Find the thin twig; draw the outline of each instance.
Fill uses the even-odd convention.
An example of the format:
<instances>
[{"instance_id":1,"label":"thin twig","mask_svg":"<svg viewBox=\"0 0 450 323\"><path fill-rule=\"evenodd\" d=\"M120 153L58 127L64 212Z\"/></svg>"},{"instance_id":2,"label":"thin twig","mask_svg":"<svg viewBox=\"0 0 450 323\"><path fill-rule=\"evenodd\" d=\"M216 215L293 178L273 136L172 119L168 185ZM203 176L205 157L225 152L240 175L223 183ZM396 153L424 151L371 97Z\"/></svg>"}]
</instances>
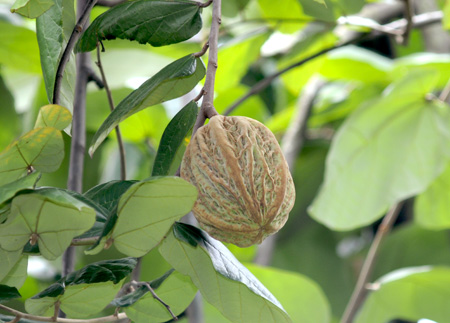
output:
<instances>
[{"instance_id":1,"label":"thin twig","mask_svg":"<svg viewBox=\"0 0 450 323\"><path fill-rule=\"evenodd\" d=\"M107 96L108 101L111 111L113 111L115 107L111 91L108 85L105 73L101 62L100 47L101 42L97 42L97 60L96 65L98 66ZM121 180L126 180L126 157L124 145L120 129L118 124L115 128L116 135L118 143L120 159L120 171L121 177L120 175Z\"/></svg>"},{"instance_id":2,"label":"thin twig","mask_svg":"<svg viewBox=\"0 0 450 323\"><path fill-rule=\"evenodd\" d=\"M94 82L99 89L103 89L104 87L103 81L101 79L95 72L92 68L89 68L87 72L88 76L88 82Z\"/></svg>"},{"instance_id":3,"label":"thin twig","mask_svg":"<svg viewBox=\"0 0 450 323\"><path fill-rule=\"evenodd\" d=\"M258 82L243 96L237 100L230 106L225 110L224 115L228 115L241 104L253 95L257 94L263 90L273 82L277 78L281 75L312 60L338 48L340 48L356 42L363 38L363 37L367 35L360 35L358 38L350 40L340 44L331 46L286 67L281 70L274 73Z\"/></svg>"},{"instance_id":4,"label":"thin twig","mask_svg":"<svg viewBox=\"0 0 450 323\"><path fill-rule=\"evenodd\" d=\"M1 304L0 305L0 309L1 309L23 319L27 319L36 321L45 322L68 323L98 323L115 322L127 318L126 313L120 313L116 316L112 315L98 318L90 319L76 319L58 318L57 317L55 321L52 317L46 317L33 315L21 312Z\"/></svg>"},{"instance_id":5,"label":"thin twig","mask_svg":"<svg viewBox=\"0 0 450 323\"><path fill-rule=\"evenodd\" d=\"M149 290L153 297L154 298L158 301L164 306L165 306L168 311L171 315L173 319L173 320L178 321L178 317L174 314L170 308L170 306L164 302L164 301L160 299L148 282L146 282L145 285Z\"/></svg>"},{"instance_id":6,"label":"thin twig","mask_svg":"<svg viewBox=\"0 0 450 323\"><path fill-rule=\"evenodd\" d=\"M204 3L200 2L197 2L197 4L200 8L204 8L210 6L213 2L213 0L208 0L208 1Z\"/></svg>"},{"instance_id":7,"label":"thin twig","mask_svg":"<svg viewBox=\"0 0 450 323\"><path fill-rule=\"evenodd\" d=\"M95 244L99 238L99 236L93 236L95 237L81 238L76 238L72 239L71 246L87 246Z\"/></svg>"},{"instance_id":8,"label":"thin twig","mask_svg":"<svg viewBox=\"0 0 450 323\"><path fill-rule=\"evenodd\" d=\"M208 49L209 47L209 42L206 42L203 46L201 50L201 51L198 52L193 54L194 57L200 57L204 55Z\"/></svg>"},{"instance_id":9,"label":"thin twig","mask_svg":"<svg viewBox=\"0 0 450 323\"><path fill-rule=\"evenodd\" d=\"M412 2L412 0L404 0L405 4L405 14L406 22L407 22L403 32L403 36L402 34L399 39L402 45L407 46L409 42L409 39L410 33L413 28L413 22L414 10Z\"/></svg>"},{"instance_id":10,"label":"thin twig","mask_svg":"<svg viewBox=\"0 0 450 323\"><path fill-rule=\"evenodd\" d=\"M89 19L91 9L93 8L97 1L98 0L88 0L81 14L75 27L74 28L63 53L57 69L54 88L53 95L53 104L59 104L60 100L60 92L65 68L70 58L73 49L83 30L85 25Z\"/></svg>"},{"instance_id":11,"label":"thin twig","mask_svg":"<svg viewBox=\"0 0 450 323\"><path fill-rule=\"evenodd\" d=\"M214 95L214 87L216 71L218 67L217 59L218 55L218 38L221 19L221 0L214 0L213 2L211 27L208 44L209 44L209 53L207 69L205 83L203 88L204 92L202 104L194 126L192 136L202 126L207 118L210 118L218 114L213 105Z\"/></svg>"},{"instance_id":12,"label":"thin twig","mask_svg":"<svg viewBox=\"0 0 450 323\"><path fill-rule=\"evenodd\" d=\"M203 96L205 92L203 88L202 88L198 95L193 99L194 102L198 102Z\"/></svg>"},{"instance_id":13,"label":"thin twig","mask_svg":"<svg viewBox=\"0 0 450 323\"><path fill-rule=\"evenodd\" d=\"M447 102L450 96L450 80L449 80L442 91L439 96L439 100L441 100L443 102Z\"/></svg>"},{"instance_id":14,"label":"thin twig","mask_svg":"<svg viewBox=\"0 0 450 323\"><path fill-rule=\"evenodd\" d=\"M379 248L383 239L390 231L404 203L400 202L391 208L382 221L377 231L361 270L354 290L345 311L341 323L351 323L358 309L364 300L367 294L367 290L366 286L371 278L371 274L378 254Z\"/></svg>"}]
</instances>

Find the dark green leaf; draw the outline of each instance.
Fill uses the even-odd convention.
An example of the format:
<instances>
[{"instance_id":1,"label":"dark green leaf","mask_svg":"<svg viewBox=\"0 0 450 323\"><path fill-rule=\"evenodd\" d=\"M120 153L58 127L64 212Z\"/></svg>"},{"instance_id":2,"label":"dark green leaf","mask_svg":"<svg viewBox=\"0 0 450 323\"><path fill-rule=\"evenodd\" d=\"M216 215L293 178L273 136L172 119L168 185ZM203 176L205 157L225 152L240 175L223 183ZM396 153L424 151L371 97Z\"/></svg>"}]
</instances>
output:
<instances>
[{"instance_id":1,"label":"dark green leaf","mask_svg":"<svg viewBox=\"0 0 450 323\"><path fill-rule=\"evenodd\" d=\"M55 283L54 283L44 290L36 295L33 296L32 299L38 299L46 297L56 297L60 295L64 294L64 281L61 280Z\"/></svg>"},{"instance_id":2,"label":"dark green leaf","mask_svg":"<svg viewBox=\"0 0 450 323\"><path fill-rule=\"evenodd\" d=\"M198 107L196 103L190 102L174 117L166 128L161 139L155 159L153 167L152 176L160 176L169 175L169 171L176 155L178 149L194 124L198 113Z\"/></svg>"},{"instance_id":3,"label":"dark green leaf","mask_svg":"<svg viewBox=\"0 0 450 323\"><path fill-rule=\"evenodd\" d=\"M21 296L17 289L14 287L7 286L5 285L0 285L0 303L11 300L11 299L20 298Z\"/></svg>"},{"instance_id":4,"label":"dark green leaf","mask_svg":"<svg viewBox=\"0 0 450 323\"><path fill-rule=\"evenodd\" d=\"M122 181L115 180L106 183L100 184L88 190L84 195L85 196L108 211L110 213L117 208L117 205L123 193L131 186L137 182L132 180Z\"/></svg>"},{"instance_id":5,"label":"dark green leaf","mask_svg":"<svg viewBox=\"0 0 450 323\"><path fill-rule=\"evenodd\" d=\"M0 109L2 116L0 119L0 129L2 129L0 132L0 149L2 149L8 145L9 145L13 138L16 138L20 133L20 119L18 114L16 113L13 95L5 82L2 76L0 74L0 97L2 98L0 102Z\"/></svg>"},{"instance_id":6,"label":"dark green leaf","mask_svg":"<svg viewBox=\"0 0 450 323\"><path fill-rule=\"evenodd\" d=\"M38 17L41 15L54 5L54 2L51 0L16 0L11 9L11 13L17 13L23 16L33 19Z\"/></svg>"},{"instance_id":7,"label":"dark green leaf","mask_svg":"<svg viewBox=\"0 0 450 323\"><path fill-rule=\"evenodd\" d=\"M192 281L199 289L206 300L220 310L222 314L232 321L246 322L255 321L256 317L258 322L291 322L291 320L275 297L238 261L224 245L208 236L202 231L198 229L188 229L190 225L176 223L170 233L162 242L159 249L164 258L178 271L191 277ZM178 231L177 236L186 236L189 232L192 240L198 243L195 248L184 239L179 240L174 233Z\"/></svg>"},{"instance_id":8,"label":"dark green leaf","mask_svg":"<svg viewBox=\"0 0 450 323\"><path fill-rule=\"evenodd\" d=\"M197 58L192 55L188 55L170 64L144 83L136 90L129 95L122 101L118 105L103 123L93 138L89 152L91 156L97 148L112 130L122 121L137 112L147 107L172 99L176 98L187 93L194 88L197 83L205 76L205 68L203 63L200 58Z\"/></svg>"},{"instance_id":9,"label":"dark green leaf","mask_svg":"<svg viewBox=\"0 0 450 323\"><path fill-rule=\"evenodd\" d=\"M75 25L75 21L74 0L55 0L55 5L36 19L36 30L42 68L47 95L49 102L53 102L53 92L57 69L64 49ZM72 54L69 61L66 66L63 77L61 91L61 100L60 104L71 111L73 110L73 105L75 82L75 55Z\"/></svg>"},{"instance_id":10,"label":"dark green leaf","mask_svg":"<svg viewBox=\"0 0 450 323\"><path fill-rule=\"evenodd\" d=\"M154 46L162 46L180 42L190 38L199 32L202 26L202 22L200 14L200 8L197 3L190 1L183 1L179 0L173 1L139 0L122 3L114 7L98 17L94 21L82 36L77 45L76 51L90 51L96 48L96 45L99 40L109 40L117 38L135 40L142 44L148 43Z\"/></svg>"}]
</instances>

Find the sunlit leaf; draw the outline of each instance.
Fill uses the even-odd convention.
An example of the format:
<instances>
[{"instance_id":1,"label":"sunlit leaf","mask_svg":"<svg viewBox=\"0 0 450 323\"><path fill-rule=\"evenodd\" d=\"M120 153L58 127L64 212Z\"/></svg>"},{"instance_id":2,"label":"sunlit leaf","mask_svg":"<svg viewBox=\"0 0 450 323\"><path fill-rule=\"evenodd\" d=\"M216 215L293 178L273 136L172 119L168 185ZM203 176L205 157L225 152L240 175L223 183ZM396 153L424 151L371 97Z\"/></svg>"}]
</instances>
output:
<instances>
[{"instance_id":1,"label":"sunlit leaf","mask_svg":"<svg viewBox=\"0 0 450 323\"><path fill-rule=\"evenodd\" d=\"M259 6L260 6L263 18L267 18L270 23L270 18L280 18L290 23L280 23L276 20L272 22L272 26L278 29L282 32L287 33L292 33L296 31L305 24L312 19L312 18L305 15L301 6L298 0L285 0L281 1L265 0L257 0Z\"/></svg>"},{"instance_id":2,"label":"sunlit leaf","mask_svg":"<svg viewBox=\"0 0 450 323\"><path fill-rule=\"evenodd\" d=\"M109 40L117 38L135 40L142 44L148 43L154 46L162 46L180 42L190 38L199 32L202 26L202 22L200 14L201 8L196 2L179 0L173 1L139 0L129 2L125 2L114 7L96 18L80 39L76 47L76 51L90 51L96 48L97 42L103 40Z\"/></svg>"},{"instance_id":3,"label":"sunlit leaf","mask_svg":"<svg viewBox=\"0 0 450 323\"><path fill-rule=\"evenodd\" d=\"M425 228L432 229L446 229L450 228L450 168L448 165L446 169L426 190L416 198L414 206L414 218L417 223Z\"/></svg>"},{"instance_id":4,"label":"sunlit leaf","mask_svg":"<svg viewBox=\"0 0 450 323\"><path fill-rule=\"evenodd\" d=\"M400 269L384 276L375 282L376 290L371 291L367 299L364 303L355 320L356 323L371 323L388 322L393 319L399 318L416 321L425 318L438 322L446 322L450 316L450 308L446 305L450 296L450 269L447 267L415 267Z\"/></svg>"},{"instance_id":5,"label":"sunlit leaf","mask_svg":"<svg viewBox=\"0 0 450 323\"><path fill-rule=\"evenodd\" d=\"M44 78L47 95L49 103L53 101L53 91L55 83L57 69L63 52L69 39L75 24L74 0L55 0L55 5L42 15L36 19L36 28L37 38L39 45L40 60L42 65L42 71ZM63 77L61 87L61 95L60 105L72 111L73 107L75 80L75 55L72 53L69 61L66 66Z\"/></svg>"},{"instance_id":6,"label":"sunlit leaf","mask_svg":"<svg viewBox=\"0 0 450 323\"><path fill-rule=\"evenodd\" d=\"M28 28L17 26L0 20L0 64L25 72L35 74L41 74L41 69L39 61L38 48L36 38L36 34Z\"/></svg>"},{"instance_id":7,"label":"sunlit leaf","mask_svg":"<svg viewBox=\"0 0 450 323\"><path fill-rule=\"evenodd\" d=\"M95 218L95 214L94 210L69 195L63 191L57 189L49 188L36 190L32 193L20 195L13 199L11 207L11 212L6 222L0 225L0 245L4 250L11 251L20 250L30 241L34 244L38 244L41 254L48 259L55 259L61 255L70 244L74 237L86 231L94 224Z\"/></svg>"},{"instance_id":8,"label":"sunlit leaf","mask_svg":"<svg viewBox=\"0 0 450 323\"><path fill-rule=\"evenodd\" d=\"M11 8L11 13L17 13L23 16L33 19L38 17L51 8L54 4L54 0L16 0Z\"/></svg>"},{"instance_id":9,"label":"sunlit leaf","mask_svg":"<svg viewBox=\"0 0 450 323\"><path fill-rule=\"evenodd\" d=\"M375 102L361 107L348 118L335 136L328 156L324 182L320 191L309 211L313 218L335 230L349 230L367 225L378 219L395 203L424 191L432 181L444 171L450 157L450 111L447 106L437 101L426 101L425 94L432 90L436 79L436 73L411 73L391 87L384 96Z\"/></svg>"},{"instance_id":10,"label":"sunlit leaf","mask_svg":"<svg viewBox=\"0 0 450 323\"><path fill-rule=\"evenodd\" d=\"M192 281L199 289L205 299L219 310L225 317L234 322L291 322L291 320L275 297L241 264L234 257L223 244L211 238L197 228L177 222L168 235L163 241L159 249L164 258L177 270L184 274L189 275Z\"/></svg>"},{"instance_id":11,"label":"sunlit leaf","mask_svg":"<svg viewBox=\"0 0 450 323\"><path fill-rule=\"evenodd\" d=\"M194 124L198 113L198 108L197 104L191 101L174 117L166 128L161 139L155 159L153 167L152 176L159 176L170 175L169 171L174 160L178 149Z\"/></svg>"},{"instance_id":12,"label":"sunlit leaf","mask_svg":"<svg viewBox=\"0 0 450 323\"><path fill-rule=\"evenodd\" d=\"M51 127L55 128L59 130L63 130L71 123L72 119L72 115L68 109L61 106L52 104L53 105L47 105L41 108L38 115L35 125L35 128L46 127Z\"/></svg>"},{"instance_id":13,"label":"sunlit leaf","mask_svg":"<svg viewBox=\"0 0 450 323\"><path fill-rule=\"evenodd\" d=\"M49 127L33 129L4 150L0 155L0 186L18 179L33 169L43 172L52 172L58 169L64 157L64 144L61 132L55 128Z\"/></svg>"},{"instance_id":14,"label":"sunlit leaf","mask_svg":"<svg viewBox=\"0 0 450 323\"><path fill-rule=\"evenodd\" d=\"M203 63L200 58L197 58L192 55L188 55L170 64L144 83L136 90L134 91L123 100L117 106L104 122L93 138L89 152L92 155L97 148L112 130L117 125L126 118L147 107L178 97L187 93L194 88L197 83L205 76L205 68Z\"/></svg>"}]
</instances>

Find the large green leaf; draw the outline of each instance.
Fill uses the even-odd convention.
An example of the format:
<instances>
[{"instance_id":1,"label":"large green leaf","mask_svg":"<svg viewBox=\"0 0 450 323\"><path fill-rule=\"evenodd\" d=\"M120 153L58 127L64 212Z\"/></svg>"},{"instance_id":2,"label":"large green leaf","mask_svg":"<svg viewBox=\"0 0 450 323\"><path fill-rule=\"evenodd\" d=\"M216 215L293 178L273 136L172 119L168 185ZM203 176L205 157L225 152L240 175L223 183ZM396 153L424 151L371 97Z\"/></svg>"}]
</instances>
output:
<instances>
[{"instance_id":1,"label":"large green leaf","mask_svg":"<svg viewBox=\"0 0 450 323\"><path fill-rule=\"evenodd\" d=\"M161 281L157 281L150 283L151 286L160 299L170 306L170 308L175 315L181 314L193 300L196 293L197 289L188 277L176 271L172 271ZM139 299L130 306L125 307L125 312L132 321L137 323L156 322L165 322L173 319L166 307L156 300L145 286L137 290L131 296L137 292Z\"/></svg>"},{"instance_id":2,"label":"large green leaf","mask_svg":"<svg viewBox=\"0 0 450 323\"><path fill-rule=\"evenodd\" d=\"M89 153L92 155L97 148L112 130L122 121L137 112L147 107L172 99L176 98L187 93L194 88L197 83L205 76L205 68L203 63L200 58L197 58L192 55L188 55L170 64L144 83L136 90L134 91L123 100L117 106L104 122L93 138Z\"/></svg>"},{"instance_id":3,"label":"large green leaf","mask_svg":"<svg viewBox=\"0 0 450 323\"><path fill-rule=\"evenodd\" d=\"M27 271L28 257L22 254L21 250L13 251L6 251L0 248L0 257L1 261L0 272L0 284L2 284L19 288L22 286L27 276Z\"/></svg>"},{"instance_id":4,"label":"large green leaf","mask_svg":"<svg viewBox=\"0 0 450 323\"><path fill-rule=\"evenodd\" d=\"M335 230L350 230L367 225L380 218L389 207L402 200L424 191L432 181L444 171L450 157L450 109L445 105L437 101L426 101L425 94L432 90L437 75L433 73L411 73L391 87L383 97L376 101L361 107L352 114L341 127L334 138L327 159L325 178L322 188L309 210L313 218Z\"/></svg>"},{"instance_id":5,"label":"large green leaf","mask_svg":"<svg viewBox=\"0 0 450 323\"><path fill-rule=\"evenodd\" d=\"M54 0L16 0L11 8L11 13L17 13L26 17L33 19L38 17L51 8L54 4Z\"/></svg>"},{"instance_id":6,"label":"large green leaf","mask_svg":"<svg viewBox=\"0 0 450 323\"><path fill-rule=\"evenodd\" d=\"M123 3L114 7L96 18L80 39L76 47L76 51L90 51L96 48L96 45L99 40L109 40L117 38L135 40L142 44L148 43L154 46L162 46L180 42L190 38L199 32L202 26L202 22L200 14L201 9L197 2L180 0L170 1L144 0L138 0Z\"/></svg>"},{"instance_id":7,"label":"large green leaf","mask_svg":"<svg viewBox=\"0 0 450 323\"><path fill-rule=\"evenodd\" d=\"M18 192L25 189L33 189L40 177L40 172L35 172L28 175L6 185L0 186L0 205L6 201L12 198Z\"/></svg>"},{"instance_id":8,"label":"large green leaf","mask_svg":"<svg viewBox=\"0 0 450 323\"><path fill-rule=\"evenodd\" d=\"M331 321L331 310L327 298L321 289L315 282L308 278L297 273L266 267L262 267L251 264L246 264L246 267L255 275L257 279L273 293L282 304L294 322L311 323L327 323Z\"/></svg>"},{"instance_id":9,"label":"large green leaf","mask_svg":"<svg viewBox=\"0 0 450 323\"><path fill-rule=\"evenodd\" d=\"M95 211L83 203L61 190L49 188L36 190L31 193L17 196L13 199L11 207L11 212L6 222L0 225L0 246L5 250L10 251L21 250L31 239L32 245L37 243L40 251L43 256L48 259L55 259L61 255L70 244L74 237L86 231L94 224L95 218Z\"/></svg>"},{"instance_id":10,"label":"large green leaf","mask_svg":"<svg viewBox=\"0 0 450 323\"><path fill-rule=\"evenodd\" d=\"M43 291L29 299L25 303L26 312L36 315L52 316L54 306L58 301L62 310L70 317L75 317L84 318L99 312L111 302L120 289L125 278L131 273L137 262L135 258L126 258L122 259L102 261L88 265L80 270L74 272L56 282Z\"/></svg>"},{"instance_id":11,"label":"large green leaf","mask_svg":"<svg viewBox=\"0 0 450 323\"><path fill-rule=\"evenodd\" d=\"M179 148L182 144L195 122L198 112L198 107L196 103L191 101L174 117L166 128L162 136L155 159L153 167L152 176L163 176L168 175L172 164L173 164Z\"/></svg>"},{"instance_id":12,"label":"large green leaf","mask_svg":"<svg viewBox=\"0 0 450 323\"><path fill-rule=\"evenodd\" d=\"M29 73L40 74L41 70L38 53L38 47L36 39L36 34L28 28L17 26L0 20L0 64Z\"/></svg>"},{"instance_id":13,"label":"large green leaf","mask_svg":"<svg viewBox=\"0 0 450 323\"><path fill-rule=\"evenodd\" d=\"M384 276L375 282L376 290L371 292L356 318L355 323L371 323L388 322L393 319L418 320L426 318L438 322L449 322L450 314L450 309L447 305L450 297L450 269L447 267L426 267L415 267L400 269Z\"/></svg>"},{"instance_id":14,"label":"large green leaf","mask_svg":"<svg viewBox=\"0 0 450 323\"><path fill-rule=\"evenodd\" d=\"M233 322L291 322L291 320L280 304L275 298L228 250L223 244L211 238L199 229L185 224L176 223L168 235L161 244L159 249L164 258L177 270L184 274L189 276L207 301L216 307L226 317Z\"/></svg>"},{"instance_id":15,"label":"large green leaf","mask_svg":"<svg viewBox=\"0 0 450 323\"><path fill-rule=\"evenodd\" d=\"M74 0L55 0L55 5L42 15L36 19L36 29L42 68L47 94L49 102L53 102L53 92L57 69L64 49L75 25L75 21ZM63 76L61 88L61 97L60 104L71 111L73 110L73 106L75 82L75 55L72 53L69 61L66 66Z\"/></svg>"},{"instance_id":16,"label":"large green leaf","mask_svg":"<svg viewBox=\"0 0 450 323\"><path fill-rule=\"evenodd\" d=\"M6 184L18 179L33 169L43 172L52 172L58 169L64 157L64 144L61 132L55 128L49 127L33 129L8 147L0 155L0 185Z\"/></svg>"},{"instance_id":17,"label":"large green leaf","mask_svg":"<svg viewBox=\"0 0 450 323\"><path fill-rule=\"evenodd\" d=\"M111 229L107 234L102 236L98 246L91 253L99 252L105 245L108 246L113 242L117 250L127 255L137 257L145 255L161 241L174 222L184 216L192 209L197 197L197 191L193 185L178 177L155 177L135 184L128 189L121 197L117 209L116 219L112 220Z\"/></svg>"}]
</instances>

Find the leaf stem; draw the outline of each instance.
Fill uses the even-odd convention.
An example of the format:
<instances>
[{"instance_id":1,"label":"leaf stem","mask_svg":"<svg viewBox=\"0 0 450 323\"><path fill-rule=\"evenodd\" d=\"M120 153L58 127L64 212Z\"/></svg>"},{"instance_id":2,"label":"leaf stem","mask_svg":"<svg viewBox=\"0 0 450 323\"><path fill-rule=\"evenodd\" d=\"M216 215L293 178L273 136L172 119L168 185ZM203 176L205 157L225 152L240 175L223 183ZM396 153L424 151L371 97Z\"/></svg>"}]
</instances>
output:
<instances>
[{"instance_id":1,"label":"leaf stem","mask_svg":"<svg viewBox=\"0 0 450 323\"><path fill-rule=\"evenodd\" d=\"M96 65L98 66L107 96L108 101L111 111L113 111L115 107L111 91L108 85L105 73L101 62L100 47L101 42L97 42L97 60ZM120 159L120 171L121 177L120 175L121 180L126 180L126 155L123 141L120 129L118 124L115 128L116 135L118 143ZM103 44L102 47L103 49Z\"/></svg>"},{"instance_id":2,"label":"leaf stem","mask_svg":"<svg viewBox=\"0 0 450 323\"><path fill-rule=\"evenodd\" d=\"M218 54L218 41L219 29L221 22L221 0L213 0L211 28L208 43L209 47L209 53L207 69L205 83L203 89L203 101L195 124L193 128L193 136L200 127L204 125L205 120L218 114L213 105L214 97L214 86L216 73L218 66L217 60Z\"/></svg>"},{"instance_id":3,"label":"leaf stem","mask_svg":"<svg viewBox=\"0 0 450 323\"><path fill-rule=\"evenodd\" d=\"M144 282L145 285L149 290L153 297L154 298L158 301L164 306L165 306L168 311L172 317L174 321L178 321L178 317L173 313L169 305L164 302L154 291L153 289L148 282Z\"/></svg>"},{"instance_id":4,"label":"leaf stem","mask_svg":"<svg viewBox=\"0 0 450 323\"><path fill-rule=\"evenodd\" d=\"M349 323L353 322L354 317L361 304L362 304L367 294L366 284L368 283L379 251L379 248L383 239L390 231L404 203L405 202L400 202L392 207L383 219L376 233L360 272L356 285L349 302L345 310L341 323Z\"/></svg>"},{"instance_id":5,"label":"leaf stem","mask_svg":"<svg viewBox=\"0 0 450 323\"><path fill-rule=\"evenodd\" d=\"M126 313L120 313L117 315L112 315L91 319L79 319L57 318L38 316L33 315L21 312L1 304L0 305L0 309L1 309L10 313L21 319L27 319L42 322L46 322L69 323L98 323L115 322L127 318Z\"/></svg>"},{"instance_id":6,"label":"leaf stem","mask_svg":"<svg viewBox=\"0 0 450 323\"><path fill-rule=\"evenodd\" d=\"M57 69L54 87L53 96L53 104L60 104L60 94L62 82L63 77L65 68L70 58L73 49L83 30L85 25L89 18L91 9L93 8L97 1L98 0L88 0L81 15L80 16L77 23L74 28L63 53Z\"/></svg>"}]
</instances>

